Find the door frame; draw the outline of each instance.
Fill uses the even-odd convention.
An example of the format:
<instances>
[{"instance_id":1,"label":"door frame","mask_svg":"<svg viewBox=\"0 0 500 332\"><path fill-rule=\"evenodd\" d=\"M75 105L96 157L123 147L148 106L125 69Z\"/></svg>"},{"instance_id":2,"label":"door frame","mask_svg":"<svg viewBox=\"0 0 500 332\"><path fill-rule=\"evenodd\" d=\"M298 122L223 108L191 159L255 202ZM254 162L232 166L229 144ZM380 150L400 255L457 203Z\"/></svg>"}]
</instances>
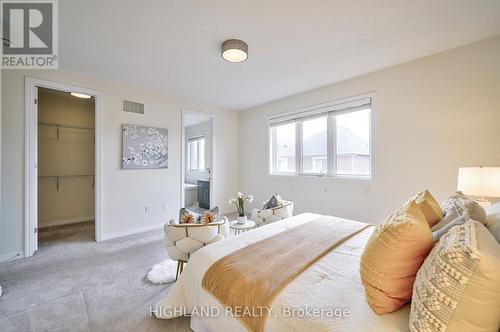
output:
<instances>
[{"instance_id":1,"label":"door frame","mask_svg":"<svg viewBox=\"0 0 500 332\"><path fill-rule=\"evenodd\" d=\"M213 208L215 205L214 194L215 180L216 178L215 174L216 154L216 142L215 131L216 127L215 120L215 115L212 113L200 111L196 111L191 109L185 108L181 108L181 159L181 170L180 193L180 208L183 208L185 203L185 187L184 189L186 170L186 147L185 140L186 138L184 125L186 114L190 114L205 115L211 119L212 148L212 155L210 169L210 208Z\"/></svg>"},{"instance_id":2,"label":"door frame","mask_svg":"<svg viewBox=\"0 0 500 332\"><path fill-rule=\"evenodd\" d=\"M77 92L90 95L95 97L95 184L94 188L95 192L95 241L101 241L102 231L102 183L101 179L102 173L102 160L101 153L102 131L102 93L101 91L54 82L25 76L25 177L24 218L24 257L32 256L37 249L38 234L36 230L38 226L38 172L37 168L38 148L38 105L34 104L37 97L37 88L46 88L68 92Z\"/></svg>"}]
</instances>

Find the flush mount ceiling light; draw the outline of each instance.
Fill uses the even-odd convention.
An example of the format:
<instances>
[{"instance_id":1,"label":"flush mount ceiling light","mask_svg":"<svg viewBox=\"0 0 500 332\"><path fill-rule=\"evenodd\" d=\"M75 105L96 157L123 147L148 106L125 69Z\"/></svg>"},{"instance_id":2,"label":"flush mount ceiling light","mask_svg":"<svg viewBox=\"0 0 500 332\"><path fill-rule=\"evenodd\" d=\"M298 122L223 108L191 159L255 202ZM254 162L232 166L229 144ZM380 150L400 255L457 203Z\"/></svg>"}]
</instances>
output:
<instances>
[{"instance_id":1,"label":"flush mount ceiling light","mask_svg":"<svg viewBox=\"0 0 500 332\"><path fill-rule=\"evenodd\" d=\"M222 46L222 56L227 62L237 63L245 61L248 57L248 45L244 42L240 40L235 39L225 40Z\"/></svg>"},{"instance_id":2,"label":"flush mount ceiling light","mask_svg":"<svg viewBox=\"0 0 500 332\"><path fill-rule=\"evenodd\" d=\"M75 97L87 99L91 98L91 96L89 95L75 92L71 92L70 94Z\"/></svg>"}]
</instances>

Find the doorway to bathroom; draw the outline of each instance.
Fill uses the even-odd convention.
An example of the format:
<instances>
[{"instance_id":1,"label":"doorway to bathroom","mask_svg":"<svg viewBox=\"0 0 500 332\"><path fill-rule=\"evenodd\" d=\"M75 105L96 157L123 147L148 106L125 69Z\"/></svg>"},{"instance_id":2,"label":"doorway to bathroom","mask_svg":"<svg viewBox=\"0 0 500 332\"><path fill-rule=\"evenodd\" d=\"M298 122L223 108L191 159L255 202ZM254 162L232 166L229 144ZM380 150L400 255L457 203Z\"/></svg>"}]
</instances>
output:
<instances>
[{"instance_id":1,"label":"doorway to bathroom","mask_svg":"<svg viewBox=\"0 0 500 332\"><path fill-rule=\"evenodd\" d=\"M214 183L213 179L214 149L214 119L212 114L184 109L182 111L182 161L181 170L182 174L181 197L181 207L184 207L193 212L200 213L204 212L212 207Z\"/></svg>"}]
</instances>

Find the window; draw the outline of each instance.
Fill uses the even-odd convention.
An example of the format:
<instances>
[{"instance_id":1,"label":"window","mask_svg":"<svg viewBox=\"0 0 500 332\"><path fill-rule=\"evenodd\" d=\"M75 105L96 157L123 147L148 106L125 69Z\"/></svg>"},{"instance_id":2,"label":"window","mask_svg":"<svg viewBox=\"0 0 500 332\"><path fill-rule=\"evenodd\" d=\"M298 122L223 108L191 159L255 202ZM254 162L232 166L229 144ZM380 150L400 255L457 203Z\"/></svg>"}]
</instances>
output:
<instances>
[{"instance_id":1,"label":"window","mask_svg":"<svg viewBox=\"0 0 500 332\"><path fill-rule=\"evenodd\" d=\"M197 137L188 139L188 163L190 171L205 171L205 140L204 136L201 137Z\"/></svg>"},{"instance_id":2,"label":"window","mask_svg":"<svg viewBox=\"0 0 500 332\"><path fill-rule=\"evenodd\" d=\"M327 172L327 160L326 156L324 157L313 157L312 159L313 169L313 173L322 174L326 174Z\"/></svg>"},{"instance_id":3,"label":"window","mask_svg":"<svg viewBox=\"0 0 500 332\"><path fill-rule=\"evenodd\" d=\"M321 117L303 121L302 124L302 158L303 172L305 173L320 174L327 174L327 116Z\"/></svg>"},{"instance_id":4,"label":"window","mask_svg":"<svg viewBox=\"0 0 500 332\"><path fill-rule=\"evenodd\" d=\"M296 150L295 152L296 128L295 123L289 123L287 124L283 124L274 128L273 129L273 142L274 140L273 149L274 161L273 163L277 172L282 173L291 173L295 172L296 160L295 156Z\"/></svg>"},{"instance_id":5,"label":"window","mask_svg":"<svg viewBox=\"0 0 500 332\"><path fill-rule=\"evenodd\" d=\"M269 165L271 174L333 176L370 178L371 174L371 136L370 132L371 122L372 96L351 99L343 102L326 104L306 110L276 117L269 120L269 127L270 159Z\"/></svg>"},{"instance_id":6,"label":"window","mask_svg":"<svg viewBox=\"0 0 500 332\"><path fill-rule=\"evenodd\" d=\"M336 173L346 175L370 175L369 137L369 127L370 109L366 109L354 112L338 115L336 118Z\"/></svg>"},{"instance_id":7,"label":"window","mask_svg":"<svg viewBox=\"0 0 500 332\"><path fill-rule=\"evenodd\" d=\"M289 158L285 157L278 157L277 160L277 169L283 172L288 170Z\"/></svg>"}]
</instances>

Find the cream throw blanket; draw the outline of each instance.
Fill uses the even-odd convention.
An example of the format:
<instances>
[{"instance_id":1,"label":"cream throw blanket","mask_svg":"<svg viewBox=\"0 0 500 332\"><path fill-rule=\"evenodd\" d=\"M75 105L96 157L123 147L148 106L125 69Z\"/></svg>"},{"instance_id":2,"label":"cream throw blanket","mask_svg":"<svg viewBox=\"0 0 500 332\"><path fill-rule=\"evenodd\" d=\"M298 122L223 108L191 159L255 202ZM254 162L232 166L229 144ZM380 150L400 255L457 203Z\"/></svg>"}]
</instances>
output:
<instances>
[{"instance_id":1,"label":"cream throw blanket","mask_svg":"<svg viewBox=\"0 0 500 332\"><path fill-rule=\"evenodd\" d=\"M222 258L213 264L204 275L202 286L216 297L222 304L233 309L234 313L241 312L237 317L250 331L263 331L268 312L265 308L269 308L275 296L303 271L334 248L370 225L363 223L325 216L249 245Z\"/></svg>"}]
</instances>

